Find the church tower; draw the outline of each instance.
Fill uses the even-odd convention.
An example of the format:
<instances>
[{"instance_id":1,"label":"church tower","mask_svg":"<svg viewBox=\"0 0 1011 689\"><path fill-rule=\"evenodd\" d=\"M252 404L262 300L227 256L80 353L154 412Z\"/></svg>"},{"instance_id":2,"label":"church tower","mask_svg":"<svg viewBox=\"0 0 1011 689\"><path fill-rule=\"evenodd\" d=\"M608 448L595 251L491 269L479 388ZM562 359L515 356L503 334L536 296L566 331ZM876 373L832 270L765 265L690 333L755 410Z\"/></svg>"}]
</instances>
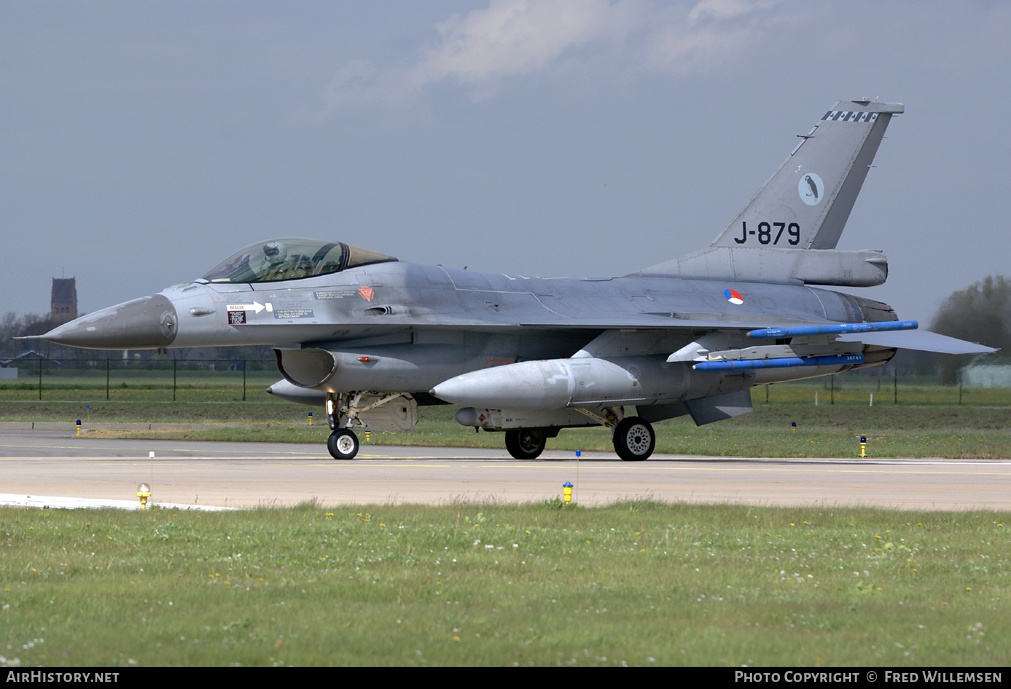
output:
<instances>
[{"instance_id":1,"label":"church tower","mask_svg":"<svg viewBox=\"0 0 1011 689\"><path fill-rule=\"evenodd\" d=\"M50 316L51 322L54 327L77 318L78 314L76 284L76 279L74 277L65 279L52 278L51 309Z\"/></svg>"}]
</instances>

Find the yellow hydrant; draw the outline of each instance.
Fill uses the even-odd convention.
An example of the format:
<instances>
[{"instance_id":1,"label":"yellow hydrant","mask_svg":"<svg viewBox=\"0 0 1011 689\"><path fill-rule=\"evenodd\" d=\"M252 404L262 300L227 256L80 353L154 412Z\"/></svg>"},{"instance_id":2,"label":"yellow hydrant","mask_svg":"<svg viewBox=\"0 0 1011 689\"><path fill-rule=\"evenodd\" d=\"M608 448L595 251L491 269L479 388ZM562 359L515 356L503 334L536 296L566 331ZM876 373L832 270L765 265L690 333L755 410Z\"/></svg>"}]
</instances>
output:
<instances>
[{"instance_id":1,"label":"yellow hydrant","mask_svg":"<svg viewBox=\"0 0 1011 689\"><path fill-rule=\"evenodd\" d=\"M572 497L573 485L569 482L563 483L563 499L565 504L568 505L571 501Z\"/></svg>"},{"instance_id":2,"label":"yellow hydrant","mask_svg":"<svg viewBox=\"0 0 1011 689\"><path fill-rule=\"evenodd\" d=\"M151 491L150 486L146 483L140 483L137 488L137 496L140 500L142 510L146 510L146 505L148 500L151 495Z\"/></svg>"},{"instance_id":3,"label":"yellow hydrant","mask_svg":"<svg viewBox=\"0 0 1011 689\"><path fill-rule=\"evenodd\" d=\"M866 455L865 451L866 449L867 440L865 436L860 436L860 449L861 447L860 457L865 459Z\"/></svg>"}]
</instances>

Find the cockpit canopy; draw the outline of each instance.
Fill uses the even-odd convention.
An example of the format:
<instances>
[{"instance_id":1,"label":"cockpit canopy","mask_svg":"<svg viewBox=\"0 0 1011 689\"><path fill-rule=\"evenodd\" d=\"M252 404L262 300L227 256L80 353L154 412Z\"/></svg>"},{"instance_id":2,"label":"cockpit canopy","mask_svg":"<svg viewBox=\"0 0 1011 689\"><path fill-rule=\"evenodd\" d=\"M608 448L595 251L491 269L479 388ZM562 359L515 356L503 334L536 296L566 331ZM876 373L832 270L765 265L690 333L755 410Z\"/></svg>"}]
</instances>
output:
<instances>
[{"instance_id":1,"label":"cockpit canopy","mask_svg":"<svg viewBox=\"0 0 1011 689\"><path fill-rule=\"evenodd\" d=\"M352 267L399 260L394 257L342 243L302 238L281 238L253 244L237 252L203 276L203 280L214 283L252 283L291 280L336 273Z\"/></svg>"}]
</instances>

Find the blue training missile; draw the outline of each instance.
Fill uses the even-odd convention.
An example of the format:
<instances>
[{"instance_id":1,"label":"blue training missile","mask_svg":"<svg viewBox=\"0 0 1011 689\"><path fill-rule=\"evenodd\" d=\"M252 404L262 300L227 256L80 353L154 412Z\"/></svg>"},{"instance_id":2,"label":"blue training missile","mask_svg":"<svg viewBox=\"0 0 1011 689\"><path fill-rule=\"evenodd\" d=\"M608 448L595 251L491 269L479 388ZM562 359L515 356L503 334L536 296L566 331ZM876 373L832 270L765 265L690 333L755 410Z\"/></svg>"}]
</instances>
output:
<instances>
[{"instance_id":1,"label":"blue training missile","mask_svg":"<svg viewBox=\"0 0 1011 689\"><path fill-rule=\"evenodd\" d=\"M785 368L805 366L838 366L862 364L864 360L864 354L852 354L848 355L838 355L807 357L790 357L763 359L752 359L725 361L713 361L701 362L694 365L693 369L701 371L736 371L765 368Z\"/></svg>"},{"instance_id":2,"label":"blue training missile","mask_svg":"<svg viewBox=\"0 0 1011 689\"><path fill-rule=\"evenodd\" d=\"M844 334L902 330L914 330L918 328L918 322L913 320L897 321L839 324L759 329L747 332L747 336L753 338L777 338Z\"/></svg>"}]
</instances>

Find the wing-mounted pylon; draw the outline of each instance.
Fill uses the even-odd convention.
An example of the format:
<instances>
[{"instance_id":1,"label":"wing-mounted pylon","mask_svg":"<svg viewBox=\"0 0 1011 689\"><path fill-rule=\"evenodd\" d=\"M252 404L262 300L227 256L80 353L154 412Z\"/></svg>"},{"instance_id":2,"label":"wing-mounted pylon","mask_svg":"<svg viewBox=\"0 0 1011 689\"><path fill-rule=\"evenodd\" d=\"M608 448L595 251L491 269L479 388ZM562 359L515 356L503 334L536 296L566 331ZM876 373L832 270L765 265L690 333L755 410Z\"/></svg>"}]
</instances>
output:
<instances>
[{"instance_id":1,"label":"wing-mounted pylon","mask_svg":"<svg viewBox=\"0 0 1011 689\"><path fill-rule=\"evenodd\" d=\"M793 337L785 334L781 337L766 338L751 334L762 331L731 330L711 332L691 342L667 357L667 363L684 363L696 372L714 372L754 376L755 383L780 382L822 374L833 369L838 372L868 364L871 360L880 364L880 357L866 357L862 343L840 342L828 334ZM810 366L810 373L795 370ZM893 349L886 354L885 361L895 353Z\"/></svg>"}]
</instances>

